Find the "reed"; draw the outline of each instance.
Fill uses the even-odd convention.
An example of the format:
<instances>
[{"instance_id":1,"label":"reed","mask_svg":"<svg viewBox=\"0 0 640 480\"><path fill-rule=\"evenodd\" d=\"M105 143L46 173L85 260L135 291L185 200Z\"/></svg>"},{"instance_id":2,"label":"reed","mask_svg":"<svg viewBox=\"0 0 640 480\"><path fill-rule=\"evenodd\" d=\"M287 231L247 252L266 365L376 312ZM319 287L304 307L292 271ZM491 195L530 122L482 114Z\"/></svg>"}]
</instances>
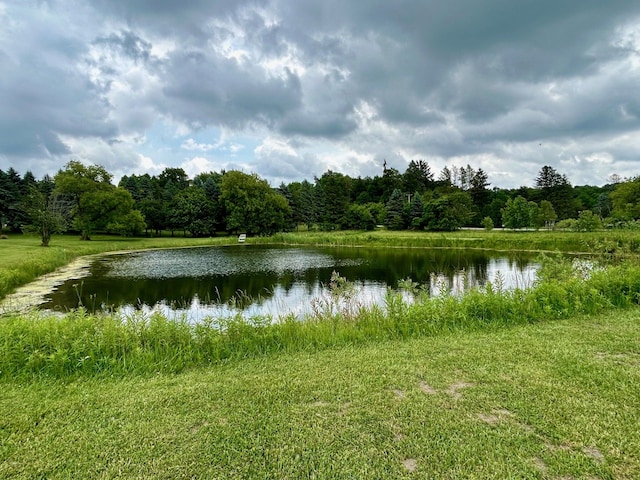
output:
<instances>
[{"instance_id":1,"label":"reed","mask_svg":"<svg viewBox=\"0 0 640 480\"><path fill-rule=\"evenodd\" d=\"M385 308L354 305L351 285L339 276L334 277L329 298L319 299L324 305L303 321L288 317L277 319L263 317L246 320L239 316L227 319L210 319L196 325L184 318L167 318L159 314L134 313L124 318L117 315L91 314L81 308L63 317L46 317L37 312L0 319L0 377L11 378L71 377L81 375L119 375L182 371L187 368L280 352L315 351L335 346L361 344L381 340L439 335L452 332L492 330L523 324L547 321L600 312L612 308L626 308L640 303L640 267L628 261L605 267L554 257L543 259L538 282L531 289L502 290L500 279L482 289L473 289L457 296L445 290L433 298L417 284L409 285L415 300L407 302L401 291L388 290Z\"/></svg>"},{"instance_id":2,"label":"reed","mask_svg":"<svg viewBox=\"0 0 640 480\"><path fill-rule=\"evenodd\" d=\"M636 232L625 230L605 230L594 232L532 231L508 231L495 229L490 231L482 230L467 230L445 233L413 231L392 231L382 230L370 232L345 231L333 232L308 232L284 233L252 239L255 243L310 244L329 246L365 246L431 248L466 248L517 251L528 251L600 253L618 256L640 253L640 243Z\"/></svg>"}]
</instances>

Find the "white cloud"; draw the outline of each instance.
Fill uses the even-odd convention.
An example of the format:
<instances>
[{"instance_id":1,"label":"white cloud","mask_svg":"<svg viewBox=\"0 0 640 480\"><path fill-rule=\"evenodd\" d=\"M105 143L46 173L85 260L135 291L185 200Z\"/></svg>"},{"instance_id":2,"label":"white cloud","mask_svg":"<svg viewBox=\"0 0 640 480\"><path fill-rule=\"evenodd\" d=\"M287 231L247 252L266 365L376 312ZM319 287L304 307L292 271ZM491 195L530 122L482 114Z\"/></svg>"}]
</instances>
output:
<instances>
[{"instance_id":1,"label":"white cloud","mask_svg":"<svg viewBox=\"0 0 640 480\"><path fill-rule=\"evenodd\" d=\"M196 143L194 139L190 138L182 142L181 148L188 150L196 150L200 151L205 152L219 148L221 145L220 143L214 144L206 144Z\"/></svg>"},{"instance_id":2,"label":"white cloud","mask_svg":"<svg viewBox=\"0 0 640 480\"><path fill-rule=\"evenodd\" d=\"M218 165L206 158L202 157L193 157L193 158L186 160L181 163L181 166L187 174L188 176L192 178L202 173L214 171L218 170Z\"/></svg>"},{"instance_id":3,"label":"white cloud","mask_svg":"<svg viewBox=\"0 0 640 480\"><path fill-rule=\"evenodd\" d=\"M549 163L576 183L603 183L609 173L634 174L639 171L640 103L640 2L583 2L578 10L571 2L543 1L506 4L495 0L461 0L438 4L409 1L400 6L377 0L366 2L328 0L314 3L285 0L198 0L186 3L146 1L77 2L68 0L0 2L0 65L6 66L0 86L0 160L21 169L32 168L37 176L55 172L72 156L103 165L118 174L182 166L191 174L231 167L255 171L272 182L310 179L330 169L354 176L380 175L383 160L402 171L411 159L427 159L435 173L445 165L466 164L486 170L494 186L515 187L530 183L541 166Z\"/></svg>"}]
</instances>

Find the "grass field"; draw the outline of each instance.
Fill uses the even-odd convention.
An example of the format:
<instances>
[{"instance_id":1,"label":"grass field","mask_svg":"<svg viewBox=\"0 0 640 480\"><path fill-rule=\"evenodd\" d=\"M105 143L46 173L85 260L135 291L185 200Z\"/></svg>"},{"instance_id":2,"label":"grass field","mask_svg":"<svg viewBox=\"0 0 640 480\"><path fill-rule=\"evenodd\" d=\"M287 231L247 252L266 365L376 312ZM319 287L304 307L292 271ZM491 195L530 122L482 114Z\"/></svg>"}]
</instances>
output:
<instances>
[{"instance_id":1,"label":"grass field","mask_svg":"<svg viewBox=\"0 0 640 480\"><path fill-rule=\"evenodd\" d=\"M0 382L0 478L323 478L475 478L632 479L640 476L640 311L636 309L486 332L462 333L426 338L380 342L356 348L346 346L317 352L270 355L191 370L177 375L154 375L27 382L4 381Z\"/></svg>"},{"instance_id":2,"label":"grass field","mask_svg":"<svg viewBox=\"0 0 640 480\"><path fill-rule=\"evenodd\" d=\"M406 232L288 234L248 240L341 245L531 249L592 252L612 263L585 276L567 260L544 260L539 283L533 290L511 292L474 290L460 297L445 295L407 305L390 293L386 312L345 310L307 323L290 321L271 325L241 323L195 326L159 317L125 320L78 311L61 318L43 318L36 313L0 316L0 478L461 478L640 479L640 267L628 257L637 252L637 239L627 231L577 235L553 232L494 232L468 231L444 235ZM98 237L89 243L70 237L55 237L51 247L42 249L33 236L0 240L0 297L22 283L82 255L118 250L236 243L235 237L210 239Z\"/></svg>"}]
</instances>

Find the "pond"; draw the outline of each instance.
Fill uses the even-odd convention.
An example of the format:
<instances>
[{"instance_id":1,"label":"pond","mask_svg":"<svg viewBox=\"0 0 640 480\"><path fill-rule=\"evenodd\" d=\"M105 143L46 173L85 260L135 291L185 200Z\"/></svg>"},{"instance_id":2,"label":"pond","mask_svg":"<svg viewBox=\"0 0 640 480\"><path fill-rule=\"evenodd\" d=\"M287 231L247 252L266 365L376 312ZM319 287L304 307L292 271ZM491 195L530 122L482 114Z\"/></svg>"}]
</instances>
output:
<instances>
[{"instance_id":1,"label":"pond","mask_svg":"<svg viewBox=\"0 0 640 480\"><path fill-rule=\"evenodd\" d=\"M329 286L333 272L355 284L357 294L353 301L361 305L382 305L388 288L397 289L400 282L409 278L433 294L437 294L444 288L456 293L470 287L500 282L504 288L527 287L534 281L537 267L534 253L512 253L451 249L285 247L281 246L238 245L225 247L207 247L145 251L101 257L91 264L85 277L68 280L53 291L39 308L64 312L82 305L91 311L118 310L124 314L138 310L146 312L159 311L170 317L186 315L189 320L196 322L208 317L223 318L240 314L246 318L268 315L275 318L291 314L299 318L312 313L321 300L329 298Z\"/></svg>"}]
</instances>

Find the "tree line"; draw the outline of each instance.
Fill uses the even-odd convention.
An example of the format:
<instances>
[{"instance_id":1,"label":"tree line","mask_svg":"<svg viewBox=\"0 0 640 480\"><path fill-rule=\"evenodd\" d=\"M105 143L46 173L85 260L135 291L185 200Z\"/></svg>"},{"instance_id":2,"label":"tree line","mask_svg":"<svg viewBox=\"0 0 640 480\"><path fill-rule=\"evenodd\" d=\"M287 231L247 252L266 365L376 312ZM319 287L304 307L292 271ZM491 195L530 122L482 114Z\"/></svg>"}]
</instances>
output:
<instances>
[{"instance_id":1,"label":"tree line","mask_svg":"<svg viewBox=\"0 0 640 480\"><path fill-rule=\"evenodd\" d=\"M298 181L272 188L267 181L256 175L233 170L199 174L191 180L182 168L167 168L156 177L148 174L123 176L116 187L112 175L99 165L88 165L72 160L54 175L37 180L30 171L22 176L12 168L0 172L0 226L11 232L29 231L39 233L45 246L53 234L69 230L78 232L83 239L90 239L94 231L125 235L160 234L164 231L201 236L212 236L223 232L234 234L266 235L305 227L325 230L344 229L370 230L380 226L396 230L404 229L450 231L463 227L552 228L556 226L577 230L626 225L640 218L640 177L622 179L618 177L605 186L572 186L567 177L549 166L543 166L535 179L535 186L512 189L491 188L487 173L468 165L461 167L445 167L436 178L427 162L413 159L404 172L384 166L380 176L355 178L329 170L312 181Z\"/></svg>"}]
</instances>

